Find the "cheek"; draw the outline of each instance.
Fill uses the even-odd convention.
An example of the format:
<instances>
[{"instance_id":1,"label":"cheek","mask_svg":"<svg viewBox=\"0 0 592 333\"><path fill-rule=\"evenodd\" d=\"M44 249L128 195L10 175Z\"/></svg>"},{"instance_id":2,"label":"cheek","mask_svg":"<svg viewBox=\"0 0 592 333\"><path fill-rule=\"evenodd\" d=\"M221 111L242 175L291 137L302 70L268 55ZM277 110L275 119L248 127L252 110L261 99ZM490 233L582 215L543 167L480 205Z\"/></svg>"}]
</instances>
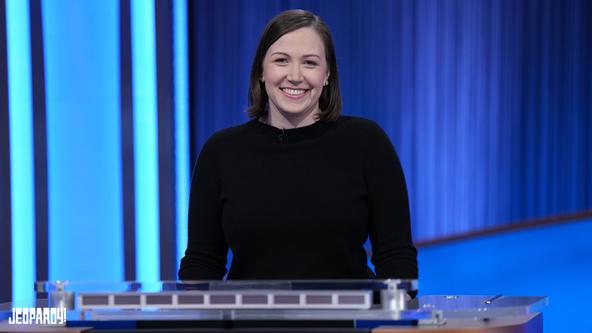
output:
<instances>
[{"instance_id":1,"label":"cheek","mask_svg":"<svg viewBox=\"0 0 592 333\"><path fill-rule=\"evenodd\" d=\"M274 75L275 73L267 67L264 67L262 76L264 80L263 84L263 88L269 96L273 89L275 80Z\"/></svg>"},{"instance_id":2,"label":"cheek","mask_svg":"<svg viewBox=\"0 0 592 333\"><path fill-rule=\"evenodd\" d=\"M311 82L312 85L318 90L322 90L324 86L325 77L323 76L319 76L315 78L314 82Z\"/></svg>"},{"instance_id":3,"label":"cheek","mask_svg":"<svg viewBox=\"0 0 592 333\"><path fill-rule=\"evenodd\" d=\"M310 76L309 83L315 87L321 89L323 88L326 76L326 72L322 71L318 71L320 72L316 72Z\"/></svg>"},{"instance_id":4,"label":"cheek","mask_svg":"<svg viewBox=\"0 0 592 333\"><path fill-rule=\"evenodd\" d=\"M270 84L276 83L281 76L282 75L281 70L279 70L277 66L265 65L264 64L263 71L263 75L262 75L265 81L266 87L269 83Z\"/></svg>"},{"instance_id":5,"label":"cheek","mask_svg":"<svg viewBox=\"0 0 592 333\"><path fill-rule=\"evenodd\" d=\"M273 93L274 86L270 84L268 78L266 78L264 84L264 88L268 96L271 96Z\"/></svg>"}]
</instances>

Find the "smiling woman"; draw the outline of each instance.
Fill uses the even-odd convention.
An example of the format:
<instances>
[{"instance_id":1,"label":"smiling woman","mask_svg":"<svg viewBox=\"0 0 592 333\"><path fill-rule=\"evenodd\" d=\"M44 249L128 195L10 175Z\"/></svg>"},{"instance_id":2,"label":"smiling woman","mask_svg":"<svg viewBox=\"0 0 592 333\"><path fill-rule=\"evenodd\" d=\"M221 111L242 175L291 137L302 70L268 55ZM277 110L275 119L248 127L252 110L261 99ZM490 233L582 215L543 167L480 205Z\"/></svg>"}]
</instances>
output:
<instances>
[{"instance_id":1,"label":"smiling woman","mask_svg":"<svg viewBox=\"0 0 592 333\"><path fill-rule=\"evenodd\" d=\"M329 73L322 41L318 34L311 28L300 28L281 37L269 49L263 61L263 73L261 79L265 85L265 90L269 98L269 112L266 122L275 127L293 128L313 124L320 114L319 101L322 90L328 83Z\"/></svg>"},{"instance_id":2,"label":"smiling woman","mask_svg":"<svg viewBox=\"0 0 592 333\"><path fill-rule=\"evenodd\" d=\"M341 101L335 52L330 32L325 24L318 16L304 10L291 10L279 14L269 22L262 35L253 63L250 80L248 113L253 119L245 124L217 132L204 145L194 170L190 196L188 246L178 276L184 280L222 279L226 273L226 260L228 249L232 249L234 258L228 275L229 279L320 279L417 278L417 252L412 242L406 184L400 162L388 137L376 123L360 118L341 116ZM372 243L375 272L369 270L363 244L369 236Z\"/></svg>"},{"instance_id":3,"label":"smiling woman","mask_svg":"<svg viewBox=\"0 0 592 333\"><path fill-rule=\"evenodd\" d=\"M301 10L290 10L280 14L270 21L264 30L253 61L250 77L249 99L250 105L248 112L250 116L256 118L275 117L274 121L283 121L286 126L282 126L275 123L274 127L289 128L308 125L317 120L333 121L337 119L341 110L341 99L335 50L330 31L324 22L317 16L309 12ZM313 105L307 104L308 108L302 106L294 108L297 112L288 113L286 109L282 114L277 114L278 109L277 105L281 100L276 98L282 88L300 90L312 90L307 101ZM285 92L288 97L298 95L299 91ZM303 123L298 122L310 118Z\"/></svg>"}]
</instances>

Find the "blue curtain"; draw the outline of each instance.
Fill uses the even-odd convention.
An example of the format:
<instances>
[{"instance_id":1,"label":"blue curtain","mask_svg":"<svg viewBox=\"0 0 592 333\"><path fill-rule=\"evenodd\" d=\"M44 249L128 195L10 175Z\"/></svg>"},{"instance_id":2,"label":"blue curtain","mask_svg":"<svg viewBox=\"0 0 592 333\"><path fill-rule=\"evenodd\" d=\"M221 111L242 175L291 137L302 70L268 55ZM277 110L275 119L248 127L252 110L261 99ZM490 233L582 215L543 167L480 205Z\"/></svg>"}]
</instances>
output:
<instances>
[{"instance_id":1,"label":"blue curtain","mask_svg":"<svg viewBox=\"0 0 592 333\"><path fill-rule=\"evenodd\" d=\"M252 59L260 34L266 22L280 11L292 8L308 9L323 17L332 31L336 44L345 114L363 116L377 121L388 133L401 158L409 186L414 238L418 240L434 239L520 221L592 208L592 19L591 1L561 0L437 1L433 0L405 1L262 1L239 0L235 1L189 1L189 42L192 161L194 161L203 142L216 130L246 121L248 77Z\"/></svg>"},{"instance_id":2,"label":"blue curtain","mask_svg":"<svg viewBox=\"0 0 592 333\"><path fill-rule=\"evenodd\" d=\"M159 262L164 268L158 278L168 279L175 274L172 264L176 246L179 258L185 246L187 166L193 163L203 143L215 130L246 122L248 76L257 42L265 23L280 11L292 8L306 8L322 16L333 32L337 50L345 114L364 116L378 122L389 134L401 158L409 186L414 238L419 241L450 236L529 219L592 209L592 19L592 1L586 0L386 0L300 1L228 0L158 0L154 15L156 36L145 39L147 52L154 52L164 75L156 78L160 90L158 147L142 143L146 133L134 129L131 121L145 114L132 99L148 93L147 89L133 90L132 67L141 65L132 59L132 38L138 38L138 30L129 28L141 11L130 7L130 0L80 2L0 0L0 20L6 23L0 34L6 45L0 48L0 89L0 128L5 129L5 142L0 143L0 167L10 179L10 187L3 183L0 206L8 207L0 219L5 255L0 263L6 272L0 279L1 299L28 299L34 279L79 279L92 275L100 279L143 278L134 272L138 262ZM171 209L174 199L178 205L177 212L135 220L141 200L136 200L134 185L147 182L142 172L134 173L134 163L148 166L133 155L143 150L169 158L159 169L158 205ZM148 257L134 246L146 240L134 233L149 224L159 229L159 258ZM189 79L189 135L185 130L185 77ZM68 264L81 260L95 263L92 269ZM74 244L85 244L83 251L66 251ZM174 80L168 74L171 66L175 69ZM173 182L173 163L178 179ZM185 53L185 31L189 38ZM190 150L184 143L190 136Z\"/></svg>"}]
</instances>

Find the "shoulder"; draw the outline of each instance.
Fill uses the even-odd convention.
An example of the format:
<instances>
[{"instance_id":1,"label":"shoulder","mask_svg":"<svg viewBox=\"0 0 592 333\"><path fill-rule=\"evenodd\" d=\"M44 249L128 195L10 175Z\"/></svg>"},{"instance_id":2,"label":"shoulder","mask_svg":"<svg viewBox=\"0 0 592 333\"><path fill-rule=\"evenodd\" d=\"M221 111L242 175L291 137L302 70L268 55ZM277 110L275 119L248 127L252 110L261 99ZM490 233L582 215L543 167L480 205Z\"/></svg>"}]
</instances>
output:
<instances>
[{"instance_id":1,"label":"shoulder","mask_svg":"<svg viewBox=\"0 0 592 333\"><path fill-rule=\"evenodd\" d=\"M352 138L356 145L365 151L366 157L372 159L385 160L388 156L398 158L395 148L390 138L380 125L376 122L372 120L359 117L343 116L343 119L340 119L342 126L348 137Z\"/></svg>"},{"instance_id":2,"label":"shoulder","mask_svg":"<svg viewBox=\"0 0 592 333\"><path fill-rule=\"evenodd\" d=\"M341 124L341 125L353 130L357 130L365 132L371 132L382 131L380 125L374 121L369 119L356 116L347 116L343 115L336 121Z\"/></svg>"},{"instance_id":3,"label":"shoulder","mask_svg":"<svg viewBox=\"0 0 592 333\"><path fill-rule=\"evenodd\" d=\"M211 164L218 164L224 156L228 156L239 150L241 142L245 142L245 136L252 135L252 130L249 129L253 127L250 121L241 125L225 128L214 132L203 144L199 152L198 163Z\"/></svg>"},{"instance_id":4,"label":"shoulder","mask_svg":"<svg viewBox=\"0 0 592 333\"><path fill-rule=\"evenodd\" d=\"M241 142L244 138L253 134L252 128L253 128L252 124L253 120L251 120L243 124L222 129L215 132L207 139L203 146L202 150L222 150L230 148Z\"/></svg>"},{"instance_id":5,"label":"shoulder","mask_svg":"<svg viewBox=\"0 0 592 333\"><path fill-rule=\"evenodd\" d=\"M371 141L388 139L388 137L380 125L376 122L372 120L360 117L354 116L341 116L337 122L342 129L348 132L349 135L354 135L358 137L358 139L365 139Z\"/></svg>"}]
</instances>

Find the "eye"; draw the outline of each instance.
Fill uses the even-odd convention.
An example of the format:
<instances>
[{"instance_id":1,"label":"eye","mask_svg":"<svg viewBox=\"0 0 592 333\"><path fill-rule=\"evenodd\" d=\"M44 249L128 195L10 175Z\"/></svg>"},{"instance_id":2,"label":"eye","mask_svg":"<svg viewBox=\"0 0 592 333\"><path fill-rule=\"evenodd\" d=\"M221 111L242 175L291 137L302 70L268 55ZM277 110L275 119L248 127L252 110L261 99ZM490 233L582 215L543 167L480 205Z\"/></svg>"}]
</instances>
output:
<instances>
[{"instance_id":1,"label":"eye","mask_svg":"<svg viewBox=\"0 0 592 333\"><path fill-rule=\"evenodd\" d=\"M304 63L305 66L311 67L315 67L319 64L315 61L311 60L306 60Z\"/></svg>"},{"instance_id":2,"label":"eye","mask_svg":"<svg viewBox=\"0 0 592 333\"><path fill-rule=\"evenodd\" d=\"M281 64L285 64L289 61L285 58L278 58L274 60L274 63Z\"/></svg>"}]
</instances>

